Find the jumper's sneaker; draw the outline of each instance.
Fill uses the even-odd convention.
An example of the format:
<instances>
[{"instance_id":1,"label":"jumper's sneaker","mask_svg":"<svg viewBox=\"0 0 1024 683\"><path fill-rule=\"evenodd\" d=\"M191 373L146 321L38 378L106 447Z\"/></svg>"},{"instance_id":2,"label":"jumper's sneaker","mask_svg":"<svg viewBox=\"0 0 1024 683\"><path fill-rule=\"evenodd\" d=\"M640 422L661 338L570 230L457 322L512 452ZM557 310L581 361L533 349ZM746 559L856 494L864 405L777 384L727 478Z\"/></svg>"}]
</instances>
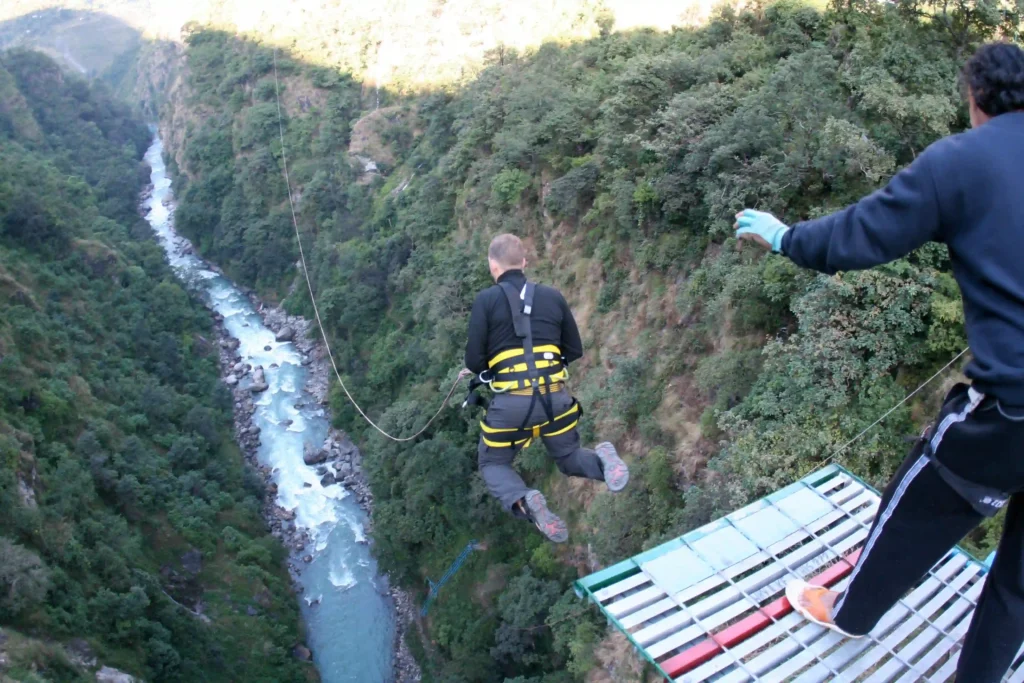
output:
<instances>
[{"instance_id":1,"label":"jumper's sneaker","mask_svg":"<svg viewBox=\"0 0 1024 683\"><path fill-rule=\"evenodd\" d=\"M865 637L861 635L853 635L844 631L834 623L831 613L832 609L825 599L828 594L833 592L826 588L813 585L801 580L793 580L787 584L785 594L792 607L807 620L836 632L848 638L856 639Z\"/></svg>"},{"instance_id":2,"label":"jumper's sneaker","mask_svg":"<svg viewBox=\"0 0 1024 683\"><path fill-rule=\"evenodd\" d=\"M565 542L568 538L568 531L566 523L548 509L545 497L538 491L532 490L525 497L525 503L530 518L541 532L550 540L557 543Z\"/></svg>"},{"instance_id":3,"label":"jumper's sneaker","mask_svg":"<svg viewBox=\"0 0 1024 683\"><path fill-rule=\"evenodd\" d=\"M629 480L629 472L628 467L618 455L615 446L607 441L596 446L596 455L602 462L605 481L609 490L613 492L621 491L627 484Z\"/></svg>"}]
</instances>

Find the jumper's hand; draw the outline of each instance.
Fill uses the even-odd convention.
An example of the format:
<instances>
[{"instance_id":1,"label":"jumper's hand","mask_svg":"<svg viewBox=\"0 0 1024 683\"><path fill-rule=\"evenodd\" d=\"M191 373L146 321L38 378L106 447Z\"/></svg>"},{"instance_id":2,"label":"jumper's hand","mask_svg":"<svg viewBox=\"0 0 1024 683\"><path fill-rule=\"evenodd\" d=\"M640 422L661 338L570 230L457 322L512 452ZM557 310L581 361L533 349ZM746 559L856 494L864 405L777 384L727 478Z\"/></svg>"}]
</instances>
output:
<instances>
[{"instance_id":1,"label":"jumper's hand","mask_svg":"<svg viewBox=\"0 0 1024 683\"><path fill-rule=\"evenodd\" d=\"M738 239L752 242L779 254L781 250L783 236L790 229L771 214L750 209L746 209L736 215L736 222L733 227L737 230Z\"/></svg>"}]
</instances>

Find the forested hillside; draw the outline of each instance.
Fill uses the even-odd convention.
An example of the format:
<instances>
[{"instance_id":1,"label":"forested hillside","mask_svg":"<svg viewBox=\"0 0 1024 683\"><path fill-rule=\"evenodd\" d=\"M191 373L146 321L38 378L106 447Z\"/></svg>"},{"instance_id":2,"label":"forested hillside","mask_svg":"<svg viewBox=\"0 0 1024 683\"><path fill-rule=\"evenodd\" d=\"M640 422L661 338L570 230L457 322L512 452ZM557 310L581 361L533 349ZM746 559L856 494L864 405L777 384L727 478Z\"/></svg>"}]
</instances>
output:
<instances>
[{"instance_id":1,"label":"forested hillside","mask_svg":"<svg viewBox=\"0 0 1024 683\"><path fill-rule=\"evenodd\" d=\"M812 469L965 347L959 297L944 250L931 244L903 261L868 272L825 277L800 271L783 259L736 249L732 215L746 205L772 211L791 222L839 208L877 187L934 140L968 125L957 87L957 69L977 41L1018 32L1021 15L990 3L888 3L841 2L821 11L792 1L722 10L702 28L620 33L528 51L496 50L476 80L407 98L384 92L382 106L352 77L282 52L277 56L288 158L317 296L343 372L362 405L389 431L410 434L429 418L459 369L471 299L489 281L484 258L490 237L509 230L529 239L533 278L562 287L580 323L589 352L573 371L572 389L586 407L585 438L615 440L634 468L629 490L614 498L590 484L563 480L536 447L519 459L525 475L570 522L570 543L556 548L499 511L475 474L476 421L454 408L412 445L387 443L365 427L339 392L334 395L336 421L362 441L376 500L374 533L382 566L413 588L438 575L471 537L488 541L431 608L428 643L413 643L431 681L574 681L610 659L596 622L570 617L579 606L566 588L573 577L694 527ZM195 26L186 40L188 136L176 155L182 197L178 227L233 276L308 316L305 285L293 289L297 254L283 185L272 51L263 45ZM890 475L942 387L935 385L838 459L875 485Z\"/></svg>"},{"instance_id":2,"label":"forested hillside","mask_svg":"<svg viewBox=\"0 0 1024 683\"><path fill-rule=\"evenodd\" d=\"M90 681L97 665L113 666L149 681L302 681L307 675L289 652L299 638L297 607L281 563L283 550L268 534L259 512L262 480L246 470L231 437L231 396L218 380L216 341L208 313L177 284L137 207L149 170L140 160L150 141L150 131L102 89L62 73L54 62L37 52L0 52L0 628L0 679L20 681Z\"/></svg>"}]
</instances>

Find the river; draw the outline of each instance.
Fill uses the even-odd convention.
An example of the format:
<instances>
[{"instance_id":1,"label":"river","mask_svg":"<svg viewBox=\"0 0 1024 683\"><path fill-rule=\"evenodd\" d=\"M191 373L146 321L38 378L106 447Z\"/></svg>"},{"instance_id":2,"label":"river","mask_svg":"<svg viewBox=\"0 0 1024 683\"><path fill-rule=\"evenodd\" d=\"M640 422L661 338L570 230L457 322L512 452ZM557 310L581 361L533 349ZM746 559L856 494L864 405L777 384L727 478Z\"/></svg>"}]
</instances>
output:
<instances>
[{"instance_id":1,"label":"river","mask_svg":"<svg viewBox=\"0 0 1024 683\"><path fill-rule=\"evenodd\" d=\"M303 564L299 582L302 588L301 607L314 660L325 683L377 683L391 680L395 623L393 606L364 535L365 514L341 484L323 487L314 468L303 464L303 445L321 446L330 427L324 410L305 390L307 370L301 365L302 355L292 343L276 343L274 333L266 327L246 296L231 281L210 269L208 264L192 254L191 244L173 230L173 192L164 162L162 141L156 136L145 157L151 168L152 195L145 201L146 216L177 275L203 297L210 309L222 315L227 332L240 342L239 352L244 362L264 367L269 390L254 396L256 407L252 422L261 428L258 460L273 469L273 480L278 485L277 504L295 512L296 526L307 531L312 541L298 556L313 555L312 563Z\"/></svg>"}]
</instances>

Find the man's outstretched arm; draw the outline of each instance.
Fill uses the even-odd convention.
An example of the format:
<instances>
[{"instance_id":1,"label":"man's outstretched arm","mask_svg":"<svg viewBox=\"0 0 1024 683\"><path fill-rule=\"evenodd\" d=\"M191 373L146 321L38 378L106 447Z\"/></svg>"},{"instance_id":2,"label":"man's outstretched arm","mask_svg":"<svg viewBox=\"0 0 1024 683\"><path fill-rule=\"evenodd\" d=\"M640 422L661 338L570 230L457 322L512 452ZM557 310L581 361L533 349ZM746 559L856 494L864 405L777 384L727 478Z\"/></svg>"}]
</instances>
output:
<instances>
[{"instance_id":1,"label":"man's outstretched arm","mask_svg":"<svg viewBox=\"0 0 1024 683\"><path fill-rule=\"evenodd\" d=\"M865 269L903 257L927 242L941 238L939 200L932 175L933 149L928 149L912 164L898 173L886 186L845 209L825 217L797 224L791 229L777 221L772 215L747 209L737 216L737 234L740 238L756 241L786 255L798 265L825 273Z\"/></svg>"}]
</instances>

